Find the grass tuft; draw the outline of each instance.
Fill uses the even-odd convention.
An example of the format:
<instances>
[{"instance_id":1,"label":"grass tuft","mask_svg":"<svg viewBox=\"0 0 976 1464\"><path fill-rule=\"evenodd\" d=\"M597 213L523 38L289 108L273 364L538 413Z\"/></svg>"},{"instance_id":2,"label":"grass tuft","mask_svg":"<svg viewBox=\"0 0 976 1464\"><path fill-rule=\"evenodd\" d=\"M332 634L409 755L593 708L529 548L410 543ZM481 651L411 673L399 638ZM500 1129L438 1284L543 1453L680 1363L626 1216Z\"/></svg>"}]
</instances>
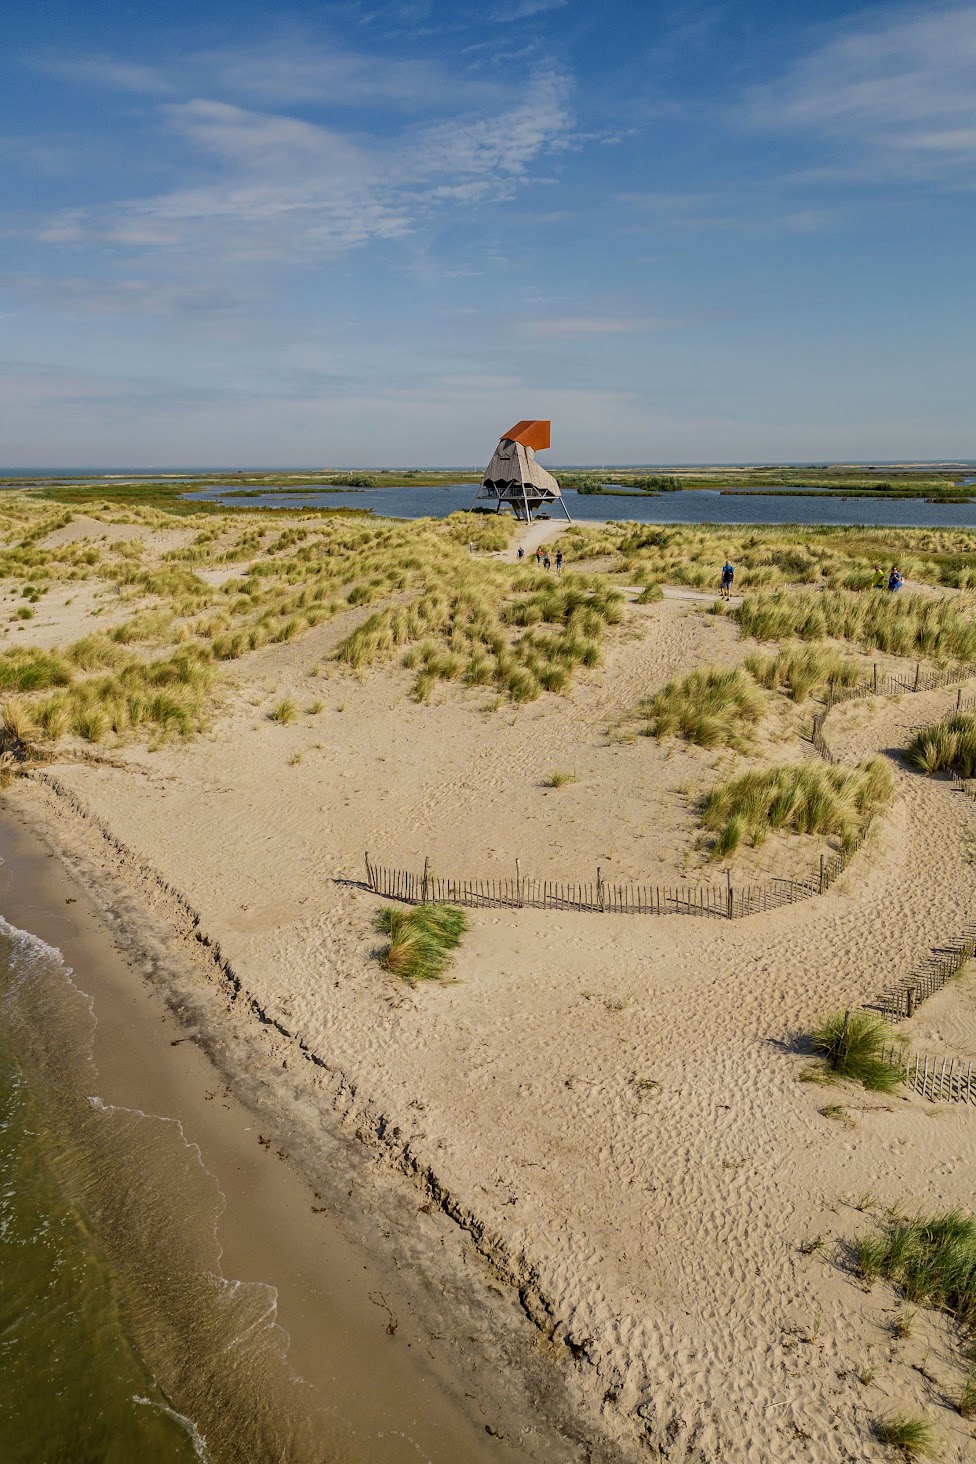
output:
<instances>
[{"instance_id":1,"label":"grass tuft","mask_svg":"<svg viewBox=\"0 0 976 1464\"><path fill-rule=\"evenodd\" d=\"M710 669L693 672L681 680L667 683L662 689L638 704L637 714L645 719L644 735L659 737L676 736L705 747L738 746L761 718L765 709L764 697L750 676L737 667L731 670Z\"/></svg>"},{"instance_id":2,"label":"grass tuft","mask_svg":"<svg viewBox=\"0 0 976 1464\"><path fill-rule=\"evenodd\" d=\"M577 782L577 776L574 772L562 771L554 771L545 779L545 786L555 789L557 789L567 784L571 784Z\"/></svg>"},{"instance_id":3,"label":"grass tuft","mask_svg":"<svg viewBox=\"0 0 976 1464\"><path fill-rule=\"evenodd\" d=\"M414 984L419 981L440 978L450 963L451 953L459 944L468 927L468 918L463 910L444 904L428 904L405 910L384 906L375 917L375 928L391 939L379 958L386 969Z\"/></svg>"},{"instance_id":4,"label":"grass tuft","mask_svg":"<svg viewBox=\"0 0 976 1464\"><path fill-rule=\"evenodd\" d=\"M917 734L905 751L908 763L926 774L949 771L968 778L976 776L976 715L961 713L924 729Z\"/></svg>"},{"instance_id":5,"label":"grass tuft","mask_svg":"<svg viewBox=\"0 0 976 1464\"><path fill-rule=\"evenodd\" d=\"M890 1092L897 1088L902 1080L900 1072L880 1056L882 1049L896 1040L894 1032L882 1018L863 1010L834 1014L813 1034L813 1046L831 1072L839 1078L861 1083L866 1088L873 1091Z\"/></svg>"},{"instance_id":6,"label":"grass tuft","mask_svg":"<svg viewBox=\"0 0 976 1464\"><path fill-rule=\"evenodd\" d=\"M285 697L274 706L268 713L268 719L281 724L287 724L295 721L298 715L298 706L292 697Z\"/></svg>"},{"instance_id":7,"label":"grass tuft","mask_svg":"<svg viewBox=\"0 0 976 1464\"><path fill-rule=\"evenodd\" d=\"M807 762L751 771L714 787L704 800L701 811L702 827L718 834L711 852L713 859L733 853L746 836L758 848L771 829L839 837L843 848L851 848L873 814L889 804L894 794L894 780L889 766L878 756L856 767Z\"/></svg>"},{"instance_id":8,"label":"grass tuft","mask_svg":"<svg viewBox=\"0 0 976 1464\"><path fill-rule=\"evenodd\" d=\"M938 1436L934 1425L924 1417L895 1413L875 1421L873 1428L876 1436L881 1442L900 1451L906 1459L937 1458Z\"/></svg>"}]
</instances>

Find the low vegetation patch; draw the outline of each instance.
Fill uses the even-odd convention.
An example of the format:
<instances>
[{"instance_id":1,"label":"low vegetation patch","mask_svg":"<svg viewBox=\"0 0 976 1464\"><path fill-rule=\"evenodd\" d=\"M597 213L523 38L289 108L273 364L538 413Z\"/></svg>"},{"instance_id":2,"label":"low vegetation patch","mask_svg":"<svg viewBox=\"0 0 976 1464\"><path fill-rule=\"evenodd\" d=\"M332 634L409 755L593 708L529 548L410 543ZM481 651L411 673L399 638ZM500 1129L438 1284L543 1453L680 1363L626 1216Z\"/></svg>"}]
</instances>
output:
<instances>
[{"instance_id":1,"label":"low vegetation patch","mask_svg":"<svg viewBox=\"0 0 976 1464\"><path fill-rule=\"evenodd\" d=\"M795 637L802 640L842 639L866 649L897 655L964 661L976 660L976 619L968 609L959 609L957 602L920 595L834 590L814 594L801 590L782 590L767 594L750 594L730 612L745 635L764 641Z\"/></svg>"},{"instance_id":2,"label":"low vegetation patch","mask_svg":"<svg viewBox=\"0 0 976 1464\"><path fill-rule=\"evenodd\" d=\"M380 961L386 969L413 984L419 981L436 979L442 976L450 964L451 954L458 946L468 927L467 916L462 909L443 904L426 904L406 910L384 906L376 915L375 928L390 937L389 943L380 954Z\"/></svg>"},{"instance_id":3,"label":"low vegetation patch","mask_svg":"<svg viewBox=\"0 0 976 1464\"><path fill-rule=\"evenodd\" d=\"M728 670L711 669L693 672L681 680L672 681L638 705L637 715L645 720L643 735L659 737L676 736L705 747L740 745L762 717L765 707L764 697L750 676L739 668Z\"/></svg>"},{"instance_id":4,"label":"low vegetation patch","mask_svg":"<svg viewBox=\"0 0 976 1464\"><path fill-rule=\"evenodd\" d=\"M786 692L796 703L803 702L811 694L822 689L833 692L856 685L859 678L860 668L857 661L828 648L816 645L794 644L782 648L775 656L767 656L757 653L746 658L745 667L757 682L767 689Z\"/></svg>"},{"instance_id":5,"label":"low vegetation patch","mask_svg":"<svg viewBox=\"0 0 976 1464\"><path fill-rule=\"evenodd\" d=\"M976 1326L976 1217L957 1208L935 1216L892 1217L881 1235L864 1237L857 1244L856 1261L859 1274L869 1282L881 1277L893 1283L909 1302L950 1312L969 1332Z\"/></svg>"},{"instance_id":6,"label":"low vegetation patch","mask_svg":"<svg viewBox=\"0 0 976 1464\"><path fill-rule=\"evenodd\" d=\"M896 1034L882 1018L872 1013L859 1009L853 1011L835 1014L827 1019L813 1034L812 1045L816 1054L823 1059L824 1075L832 1080L848 1080L859 1083L870 1091L891 1092L902 1082L901 1072L882 1057L883 1050L897 1041Z\"/></svg>"},{"instance_id":7,"label":"low vegetation patch","mask_svg":"<svg viewBox=\"0 0 976 1464\"><path fill-rule=\"evenodd\" d=\"M871 815L889 805L894 794L894 780L888 764L879 756L854 767L805 762L751 771L715 786L704 800L701 812L702 827L717 834L711 853L716 858L733 853L746 838L758 848L771 830L836 837L845 849L852 847Z\"/></svg>"},{"instance_id":8,"label":"low vegetation patch","mask_svg":"<svg viewBox=\"0 0 976 1464\"><path fill-rule=\"evenodd\" d=\"M928 775L948 770L966 778L976 777L976 715L960 713L922 730L913 739L905 752L908 763Z\"/></svg>"},{"instance_id":9,"label":"low vegetation patch","mask_svg":"<svg viewBox=\"0 0 976 1464\"><path fill-rule=\"evenodd\" d=\"M934 1425L924 1417L907 1415L903 1413L894 1413L876 1421L873 1427L875 1435L882 1443L899 1450L905 1459L933 1459L937 1457L938 1435Z\"/></svg>"}]
</instances>

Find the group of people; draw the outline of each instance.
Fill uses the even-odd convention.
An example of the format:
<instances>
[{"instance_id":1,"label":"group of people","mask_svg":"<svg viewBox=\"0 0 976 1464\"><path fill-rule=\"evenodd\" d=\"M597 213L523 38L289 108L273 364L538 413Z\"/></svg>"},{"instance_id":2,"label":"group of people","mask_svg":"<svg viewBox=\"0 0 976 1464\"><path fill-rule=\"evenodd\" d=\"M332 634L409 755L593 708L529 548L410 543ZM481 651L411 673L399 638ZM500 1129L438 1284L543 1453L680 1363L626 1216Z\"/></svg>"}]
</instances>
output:
<instances>
[{"instance_id":1,"label":"group of people","mask_svg":"<svg viewBox=\"0 0 976 1464\"><path fill-rule=\"evenodd\" d=\"M548 552L544 553L540 545L535 552L536 565L547 571L551 570L553 562ZM555 568L557 573L561 573L563 566L563 555L561 550L557 550L555 557ZM524 547L519 546L516 557L521 561L525 556Z\"/></svg>"},{"instance_id":2,"label":"group of people","mask_svg":"<svg viewBox=\"0 0 976 1464\"><path fill-rule=\"evenodd\" d=\"M883 569L879 565L875 565L872 582L872 587L878 589L886 589L893 593L899 591L905 583L904 578L899 568L893 564L890 573L886 575Z\"/></svg>"}]
</instances>

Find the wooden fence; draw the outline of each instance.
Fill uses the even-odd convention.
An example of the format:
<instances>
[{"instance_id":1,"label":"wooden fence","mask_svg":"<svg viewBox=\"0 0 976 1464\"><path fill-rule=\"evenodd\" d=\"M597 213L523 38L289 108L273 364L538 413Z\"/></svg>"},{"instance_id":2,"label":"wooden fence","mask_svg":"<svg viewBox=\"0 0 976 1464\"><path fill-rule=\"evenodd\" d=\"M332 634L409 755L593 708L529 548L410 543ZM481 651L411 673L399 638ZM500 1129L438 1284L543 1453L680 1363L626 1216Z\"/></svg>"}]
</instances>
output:
<instances>
[{"instance_id":1,"label":"wooden fence","mask_svg":"<svg viewBox=\"0 0 976 1464\"><path fill-rule=\"evenodd\" d=\"M378 895L411 904L441 902L476 908L531 908L599 913L660 915L675 914L731 919L762 913L824 893L842 873L864 840L860 838L844 851L832 856L821 856L819 873L808 879L774 878L762 884L734 886L729 877L724 885L674 885L607 882L598 866L594 882L547 881L524 876L517 860L515 879L454 878L434 874L427 859L422 873L374 863L367 852L365 859L368 888Z\"/></svg>"},{"instance_id":2,"label":"wooden fence","mask_svg":"<svg viewBox=\"0 0 976 1464\"><path fill-rule=\"evenodd\" d=\"M881 1057L899 1070L906 1085L931 1101L976 1103L976 1087L974 1083L973 1062L963 1058L909 1052L899 1046L882 1048Z\"/></svg>"},{"instance_id":3,"label":"wooden fence","mask_svg":"<svg viewBox=\"0 0 976 1464\"><path fill-rule=\"evenodd\" d=\"M911 1017L920 1003L941 989L960 972L964 965L976 955L976 923L970 923L965 928L963 934L946 947L931 954L920 968L886 987L873 1006L884 1013L889 1020L898 1021Z\"/></svg>"}]
</instances>

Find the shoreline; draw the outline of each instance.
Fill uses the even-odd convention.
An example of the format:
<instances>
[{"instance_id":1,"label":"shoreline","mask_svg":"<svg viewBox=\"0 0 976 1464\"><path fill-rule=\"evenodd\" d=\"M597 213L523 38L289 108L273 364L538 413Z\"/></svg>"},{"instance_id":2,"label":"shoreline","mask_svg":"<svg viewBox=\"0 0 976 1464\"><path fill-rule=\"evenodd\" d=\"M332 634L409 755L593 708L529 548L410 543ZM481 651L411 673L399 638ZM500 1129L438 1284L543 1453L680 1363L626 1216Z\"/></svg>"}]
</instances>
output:
<instances>
[{"instance_id":1,"label":"shoreline","mask_svg":"<svg viewBox=\"0 0 976 1464\"><path fill-rule=\"evenodd\" d=\"M528 1316L529 1294L501 1293L477 1218L463 1213L430 1172L419 1172L406 1145L397 1158L383 1121L336 1073L326 1085L321 1061L262 1011L181 900L146 866L135 875L132 855L95 821L39 785L24 782L10 790L0 820L4 915L60 950L98 1011L98 1073L113 1101L180 1121L188 1141L197 1145L225 1200L219 1226L224 1274L275 1287L277 1322L287 1335L287 1370L315 1387L329 1380L341 1396L343 1438L334 1457L343 1461L427 1458L433 1464L511 1458L614 1461L623 1457L611 1443L593 1443L557 1349L543 1349ZM372 1117L374 1133L343 1127L344 1118ZM279 1091L291 1059L297 1071L283 1103Z\"/></svg>"}]
</instances>

